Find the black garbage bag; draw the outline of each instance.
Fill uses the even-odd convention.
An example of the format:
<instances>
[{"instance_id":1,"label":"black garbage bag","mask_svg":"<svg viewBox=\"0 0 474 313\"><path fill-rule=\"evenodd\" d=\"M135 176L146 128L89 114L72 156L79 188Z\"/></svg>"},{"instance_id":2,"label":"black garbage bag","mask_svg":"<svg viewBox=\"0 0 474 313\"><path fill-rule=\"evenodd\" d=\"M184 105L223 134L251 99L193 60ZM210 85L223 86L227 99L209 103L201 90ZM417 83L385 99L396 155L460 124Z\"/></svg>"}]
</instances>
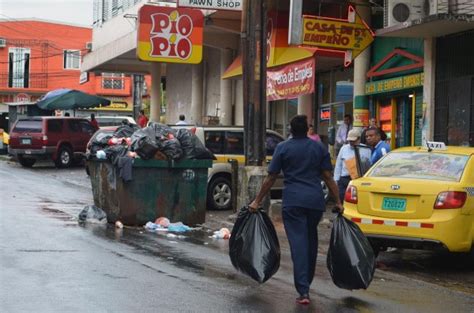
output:
<instances>
[{"instance_id":1,"label":"black garbage bag","mask_svg":"<svg viewBox=\"0 0 474 313\"><path fill-rule=\"evenodd\" d=\"M327 266L331 275L334 284L340 288L352 290L357 289L367 289L372 280L375 269L375 255L369 242L360 229L355 223L343 217L342 214L338 214L333 223L329 249L327 256Z\"/></svg>"},{"instance_id":2,"label":"black garbage bag","mask_svg":"<svg viewBox=\"0 0 474 313\"><path fill-rule=\"evenodd\" d=\"M142 159L147 160L153 158L155 154L160 148L161 142L156 140L155 133L154 129L150 127L145 127L147 128L140 129L134 132L131 137L131 149L137 153Z\"/></svg>"},{"instance_id":3,"label":"black garbage bag","mask_svg":"<svg viewBox=\"0 0 474 313\"><path fill-rule=\"evenodd\" d=\"M173 139L166 140L161 143L163 147L159 150L161 151L170 159L174 160L178 160L182 157L183 153L183 151L181 147L181 145L178 139L175 138Z\"/></svg>"},{"instance_id":4,"label":"black garbage bag","mask_svg":"<svg viewBox=\"0 0 474 313\"><path fill-rule=\"evenodd\" d=\"M134 132L140 129L139 128L137 125L129 123L125 124L124 124L118 127L114 133L114 137L120 138L125 137L131 137Z\"/></svg>"},{"instance_id":5,"label":"black garbage bag","mask_svg":"<svg viewBox=\"0 0 474 313\"><path fill-rule=\"evenodd\" d=\"M216 158L212 152L208 150L195 134L193 134L190 130L183 128L178 130L176 135L178 140L180 141L184 156L182 156L186 159L211 159L216 160Z\"/></svg>"},{"instance_id":6,"label":"black garbage bag","mask_svg":"<svg viewBox=\"0 0 474 313\"><path fill-rule=\"evenodd\" d=\"M157 140L171 139L170 133L172 137L176 137L176 131L167 125L156 122L151 122L147 128L148 128L152 129L154 133Z\"/></svg>"},{"instance_id":7,"label":"black garbage bag","mask_svg":"<svg viewBox=\"0 0 474 313\"><path fill-rule=\"evenodd\" d=\"M246 274L258 282L263 283L273 276L279 270L280 260L280 248L278 238L274 227L269 217L264 211L260 210L255 213L250 212L247 207L243 207L240 211L236 222L233 228L229 242L229 253L232 264L238 270Z\"/></svg>"}]
</instances>

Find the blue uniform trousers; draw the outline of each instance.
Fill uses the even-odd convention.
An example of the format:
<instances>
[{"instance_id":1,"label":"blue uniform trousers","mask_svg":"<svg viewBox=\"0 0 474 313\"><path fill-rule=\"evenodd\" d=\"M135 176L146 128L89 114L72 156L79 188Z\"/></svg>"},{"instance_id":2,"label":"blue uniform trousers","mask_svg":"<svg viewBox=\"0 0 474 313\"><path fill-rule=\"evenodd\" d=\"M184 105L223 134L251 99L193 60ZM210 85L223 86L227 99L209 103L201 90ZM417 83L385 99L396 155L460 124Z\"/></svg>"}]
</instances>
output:
<instances>
[{"instance_id":1,"label":"blue uniform trousers","mask_svg":"<svg viewBox=\"0 0 474 313\"><path fill-rule=\"evenodd\" d=\"M318 240L317 227L321 219L323 212L318 210L298 207L284 207L282 211L283 221L290 246L293 264L294 280L295 287L300 295L308 294L314 276L318 249Z\"/></svg>"}]
</instances>

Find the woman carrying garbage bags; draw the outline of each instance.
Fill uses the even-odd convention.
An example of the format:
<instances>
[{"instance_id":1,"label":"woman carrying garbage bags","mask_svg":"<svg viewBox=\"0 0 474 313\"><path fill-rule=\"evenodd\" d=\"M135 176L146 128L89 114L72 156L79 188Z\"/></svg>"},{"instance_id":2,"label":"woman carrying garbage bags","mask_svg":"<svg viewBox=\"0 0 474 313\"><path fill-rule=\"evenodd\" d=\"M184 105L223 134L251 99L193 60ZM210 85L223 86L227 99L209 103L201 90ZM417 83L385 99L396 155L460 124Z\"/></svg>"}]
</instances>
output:
<instances>
[{"instance_id":1,"label":"woman carrying garbage bags","mask_svg":"<svg viewBox=\"0 0 474 313\"><path fill-rule=\"evenodd\" d=\"M249 206L249 210L256 212L263 199L274 183L281 170L284 176L284 183L282 212L283 222L290 246L293 265L295 287L300 296L295 300L300 304L310 304L309 290L314 276L318 246L318 240L317 227L325 210L324 196L320 181L322 177L335 199L336 203L335 210L342 213L343 209L338 192L338 187L333 179L331 162L329 153L321 143L314 141L307 137L308 125L306 115L296 115L290 122L292 138L280 143L276 148L271 162L268 168L268 175L265 179L255 199Z\"/></svg>"}]
</instances>

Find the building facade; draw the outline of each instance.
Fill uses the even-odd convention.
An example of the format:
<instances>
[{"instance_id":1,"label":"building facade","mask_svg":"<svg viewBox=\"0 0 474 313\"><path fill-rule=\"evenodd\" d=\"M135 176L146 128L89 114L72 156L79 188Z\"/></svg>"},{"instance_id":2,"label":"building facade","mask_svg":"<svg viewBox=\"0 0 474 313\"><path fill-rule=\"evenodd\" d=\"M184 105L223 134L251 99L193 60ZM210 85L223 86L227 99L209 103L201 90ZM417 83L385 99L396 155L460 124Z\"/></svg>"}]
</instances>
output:
<instances>
[{"instance_id":1,"label":"building facade","mask_svg":"<svg viewBox=\"0 0 474 313\"><path fill-rule=\"evenodd\" d=\"M2 19L0 23L0 103L29 103L34 102L51 90L62 88L76 89L84 92L109 98L112 102L111 107L95 110L105 114L123 114L132 115L132 89L130 76L114 72L95 72L83 73L80 68L83 57L91 50L92 28L36 19ZM6 124L1 128L8 128ZM6 123L5 117L2 123Z\"/></svg>"}]
</instances>

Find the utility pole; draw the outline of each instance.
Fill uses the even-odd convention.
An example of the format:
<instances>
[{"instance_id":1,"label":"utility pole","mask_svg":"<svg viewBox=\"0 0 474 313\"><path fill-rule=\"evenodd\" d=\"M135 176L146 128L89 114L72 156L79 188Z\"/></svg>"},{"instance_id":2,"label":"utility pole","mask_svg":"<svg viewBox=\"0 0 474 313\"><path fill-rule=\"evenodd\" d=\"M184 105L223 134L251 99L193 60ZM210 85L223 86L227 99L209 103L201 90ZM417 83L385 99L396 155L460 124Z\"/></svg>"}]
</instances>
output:
<instances>
[{"instance_id":1,"label":"utility pole","mask_svg":"<svg viewBox=\"0 0 474 313\"><path fill-rule=\"evenodd\" d=\"M243 90L244 112L244 140L246 161L245 165L258 166L262 166L265 159L266 106L266 52L267 48L266 37L266 33L267 9L266 0L243 0L241 31L242 63L243 65Z\"/></svg>"},{"instance_id":2,"label":"utility pole","mask_svg":"<svg viewBox=\"0 0 474 313\"><path fill-rule=\"evenodd\" d=\"M138 118L139 112L142 108L143 85L144 80L144 76L141 74L134 74L132 75L133 79L133 116L136 121Z\"/></svg>"}]
</instances>

